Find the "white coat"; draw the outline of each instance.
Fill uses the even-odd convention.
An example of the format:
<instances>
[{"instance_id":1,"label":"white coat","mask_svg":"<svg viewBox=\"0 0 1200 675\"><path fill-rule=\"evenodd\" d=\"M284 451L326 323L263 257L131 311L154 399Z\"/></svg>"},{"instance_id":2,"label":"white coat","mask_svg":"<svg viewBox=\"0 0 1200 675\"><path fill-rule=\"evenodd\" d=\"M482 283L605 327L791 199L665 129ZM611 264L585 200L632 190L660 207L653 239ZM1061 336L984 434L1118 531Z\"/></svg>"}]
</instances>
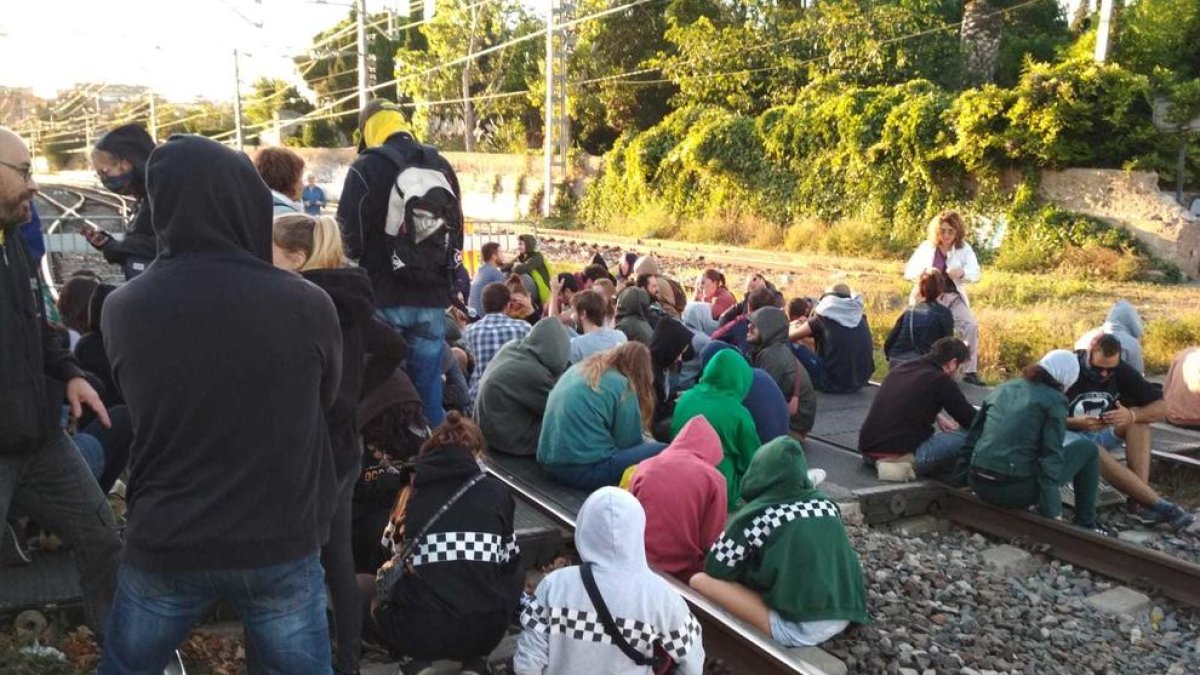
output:
<instances>
[{"instance_id":1,"label":"white coat","mask_svg":"<svg viewBox=\"0 0 1200 675\"><path fill-rule=\"evenodd\" d=\"M961 247L952 249L947 256L946 265L947 270L962 269L964 273L963 278L954 280L958 293L966 305L970 306L965 288L967 284L977 282L981 276L980 266L973 250L969 244L964 241ZM906 279L916 282L925 270L933 266L935 251L935 246L928 241L924 241L918 247L907 262L904 275Z\"/></svg>"}]
</instances>

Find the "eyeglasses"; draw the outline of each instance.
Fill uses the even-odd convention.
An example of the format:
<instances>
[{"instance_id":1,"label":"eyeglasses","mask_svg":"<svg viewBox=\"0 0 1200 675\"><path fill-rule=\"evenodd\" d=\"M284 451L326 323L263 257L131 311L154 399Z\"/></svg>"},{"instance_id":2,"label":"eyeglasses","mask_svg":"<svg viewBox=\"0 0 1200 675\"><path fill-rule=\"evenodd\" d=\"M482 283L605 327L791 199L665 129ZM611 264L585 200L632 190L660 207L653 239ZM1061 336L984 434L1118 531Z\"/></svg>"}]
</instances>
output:
<instances>
[{"instance_id":1,"label":"eyeglasses","mask_svg":"<svg viewBox=\"0 0 1200 675\"><path fill-rule=\"evenodd\" d=\"M32 178L32 167L29 165L18 165L3 161L0 161L0 165L2 165L12 169L17 172L24 182L28 183Z\"/></svg>"}]
</instances>

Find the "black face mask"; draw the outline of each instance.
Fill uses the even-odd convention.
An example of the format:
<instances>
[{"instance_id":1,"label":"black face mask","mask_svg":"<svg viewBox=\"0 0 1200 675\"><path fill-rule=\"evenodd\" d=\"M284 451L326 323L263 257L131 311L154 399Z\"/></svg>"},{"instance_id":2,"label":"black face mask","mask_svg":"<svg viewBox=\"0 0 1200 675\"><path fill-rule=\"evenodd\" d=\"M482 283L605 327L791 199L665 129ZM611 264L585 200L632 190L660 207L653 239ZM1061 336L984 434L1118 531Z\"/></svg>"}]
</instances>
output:
<instances>
[{"instance_id":1,"label":"black face mask","mask_svg":"<svg viewBox=\"0 0 1200 675\"><path fill-rule=\"evenodd\" d=\"M108 191L119 194L127 193L132 182L133 178L133 171L118 175L106 175L101 177L101 182Z\"/></svg>"}]
</instances>

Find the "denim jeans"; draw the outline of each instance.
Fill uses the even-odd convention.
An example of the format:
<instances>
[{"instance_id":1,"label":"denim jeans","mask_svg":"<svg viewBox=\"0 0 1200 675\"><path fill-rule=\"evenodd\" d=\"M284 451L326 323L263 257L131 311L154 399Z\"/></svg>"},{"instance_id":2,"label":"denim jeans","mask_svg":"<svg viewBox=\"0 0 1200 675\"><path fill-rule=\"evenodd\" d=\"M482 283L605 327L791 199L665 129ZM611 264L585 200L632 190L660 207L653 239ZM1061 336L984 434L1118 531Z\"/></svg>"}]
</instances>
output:
<instances>
[{"instance_id":1,"label":"denim jeans","mask_svg":"<svg viewBox=\"0 0 1200 675\"><path fill-rule=\"evenodd\" d=\"M265 568L238 570L197 570L160 573L144 571L123 562L119 571L117 590L109 621L99 673L103 675L156 675L161 674L170 656L188 636L192 628L218 598L228 601L242 617L249 643L246 652L253 653L258 672L274 675L331 675L332 667L322 568L316 552L297 560Z\"/></svg>"},{"instance_id":2,"label":"denim jeans","mask_svg":"<svg viewBox=\"0 0 1200 675\"><path fill-rule=\"evenodd\" d=\"M825 391L829 390L828 375L824 359L803 345L791 344L791 349L794 355L807 371L815 389L819 391Z\"/></svg>"},{"instance_id":3,"label":"denim jeans","mask_svg":"<svg viewBox=\"0 0 1200 675\"><path fill-rule=\"evenodd\" d=\"M1057 485L1072 484L1075 491L1075 523L1086 528L1094 527L1097 523L1097 503L1099 476L1099 456L1095 444L1085 440L1064 443L1061 473L1057 478ZM1021 509L1036 505L1040 514L1046 517L1059 517L1062 508L1060 493L1056 490L1045 491L1036 477L997 482L982 480L972 474L970 478L970 486L981 499L996 506Z\"/></svg>"},{"instance_id":4,"label":"denim jeans","mask_svg":"<svg viewBox=\"0 0 1200 675\"><path fill-rule=\"evenodd\" d=\"M561 482L571 487L587 490L593 490L603 486L612 486L618 484L627 468L658 454L666 447L666 443L653 441L619 450L606 459L592 464L580 465L546 465L546 470Z\"/></svg>"},{"instance_id":5,"label":"denim jeans","mask_svg":"<svg viewBox=\"0 0 1200 675\"><path fill-rule=\"evenodd\" d=\"M67 435L60 431L51 436L43 447L30 453L17 455L0 455L0 527L5 523L10 508L32 518L48 530L58 535L72 548L83 594L83 602L89 625L97 632L102 631L112 602L121 544L112 510L80 453Z\"/></svg>"},{"instance_id":6,"label":"denim jeans","mask_svg":"<svg viewBox=\"0 0 1200 675\"><path fill-rule=\"evenodd\" d=\"M927 476L953 470L962 452L962 447L968 434L965 430L937 431L916 449L914 468L917 476Z\"/></svg>"},{"instance_id":7,"label":"denim jeans","mask_svg":"<svg viewBox=\"0 0 1200 675\"><path fill-rule=\"evenodd\" d=\"M379 308L378 314L381 319L399 331L409 345L410 351L406 366L406 372L423 402L426 417L432 428L443 422L445 412L442 406L443 394L441 361L445 332L444 308L408 307Z\"/></svg>"}]
</instances>

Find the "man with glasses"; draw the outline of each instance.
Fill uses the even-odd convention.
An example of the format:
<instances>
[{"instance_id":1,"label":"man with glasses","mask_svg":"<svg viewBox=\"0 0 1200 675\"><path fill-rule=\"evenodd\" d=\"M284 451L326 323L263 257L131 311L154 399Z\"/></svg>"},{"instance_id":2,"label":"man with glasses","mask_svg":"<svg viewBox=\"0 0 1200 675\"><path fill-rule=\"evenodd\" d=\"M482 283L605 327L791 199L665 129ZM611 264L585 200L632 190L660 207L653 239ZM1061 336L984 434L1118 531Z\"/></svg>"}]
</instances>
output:
<instances>
[{"instance_id":1,"label":"man with glasses","mask_svg":"<svg viewBox=\"0 0 1200 675\"><path fill-rule=\"evenodd\" d=\"M109 417L98 395L83 377L82 371L47 321L35 265L18 227L30 220L32 199L39 188L32 179L28 148L14 132L0 126L0 538L16 538L7 521L10 505L60 536L72 549L81 577L84 604L91 627L98 633L103 627L113 596L120 543L112 510L77 449L61 427L61 403L69 402L72 416L78 418L84 405L94 410L106 427ZM15 562L28 562L18 548Z\"/></svg>"},{"instance_id":2,"label":"man with glasses","mask_svg":"<svg viewBox=\"0 0 1200 675\"><path fill-rule=\"evenodd\" d=\"M1151 424L1165 419L1167 406L1160 392L1132 367L1121 360L1122 346L1118 338L1110 334L1095 336L1089 348L1076 352L1080 366L1079 379L1065 394L1069 400L1066 442L1082 438L1091 441L1100 447L1101 475L1117 489L1129 497L1129 508L1144 525L1164 523L1177 530L1190 524L1195 516L1159 496L1149 485L1151 450ZM1123 445L1125 450L1128 468L1110 453Z\"/></svg>"}]
</instances>

